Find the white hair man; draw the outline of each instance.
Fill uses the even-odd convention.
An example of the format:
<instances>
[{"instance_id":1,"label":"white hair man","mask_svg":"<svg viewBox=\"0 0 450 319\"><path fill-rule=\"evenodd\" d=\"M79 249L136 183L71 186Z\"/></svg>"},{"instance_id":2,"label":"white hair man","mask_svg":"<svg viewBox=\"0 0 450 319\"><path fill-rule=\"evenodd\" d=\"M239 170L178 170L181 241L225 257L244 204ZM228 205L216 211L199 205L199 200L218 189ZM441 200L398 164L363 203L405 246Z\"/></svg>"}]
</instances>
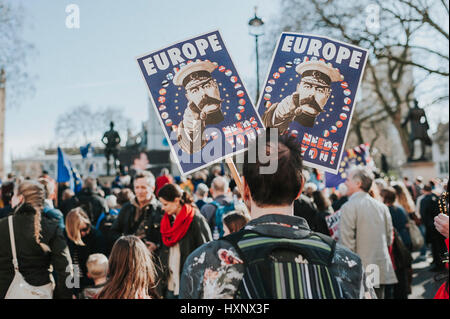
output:
<instances>
[{"instance_id":1,"label":"white hair man","mask_svg":"<svg viewBox=\"0 0 450 319\"><path fill-rule=\"evenodd\" d=\"M367 276L372 275L374 280L373 284L376 292L379 299L385 299L385 286L395 284L398 282L389 253L388 248L393 242L393 226L392 219L387 206L371 197L368 193L372 185L374 179L371 173L362 167L355 167L350 170L346 181L348 201L341 207L340 233L339 242L360 256L364 267L368 273Z\"/></svg>"},{"instance_id":2,"label":"white hair man","mask_svg":"<svg viewBox=\"0 0 450 319\"><path fill-rule=\"evenodd\" d=\"M122 207L118 216L111 227L111 237L113 242L123 235L134 235L142 239L150 250L158 254L162 244L162 240L160 232L160 224L163 214L161 204L156 198L154 194L155 186L155 176L150 172L146 171L142 171L135 176L133 184L135 197L129 202Z\"/></svg>"},{"instance_id":3,"label":"white hair man","mask_svg":"<svg viewBox=\"0 0 450 319\"><path fill-rule=\"evenodd\" d=\"M196 199L196 205L200 210L208 201L208 194L209 190L206 184L202 183L201 183L197 185L197 188L195 193Z\"/></svg>"}]
</instances>

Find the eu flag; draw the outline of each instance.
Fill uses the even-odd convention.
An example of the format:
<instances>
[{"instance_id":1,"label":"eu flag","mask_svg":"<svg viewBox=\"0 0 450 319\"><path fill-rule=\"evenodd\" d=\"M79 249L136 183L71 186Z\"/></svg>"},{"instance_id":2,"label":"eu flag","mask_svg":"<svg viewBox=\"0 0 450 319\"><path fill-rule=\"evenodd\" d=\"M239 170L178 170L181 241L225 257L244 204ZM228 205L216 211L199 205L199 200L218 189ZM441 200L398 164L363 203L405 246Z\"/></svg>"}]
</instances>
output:
<instances>
[{"instance_id":1,"label":"eu flag","mask_svg":"<svg viewBox=\"0 0 450 319\"><path fill-rule=\"evenodd\" d=\"M87 158L90 152L91 153L93 150L91 146L91 143L89 143L85 146L80 146L80 154L81 154L83 159Z\"/></svg>"},{"instance_id":2,"label":"eu flag","mask_svg":"<svg viewBox=\"0 0 450 319\"><path fill-rule=\"evenodd\" d=\"M81 178L77 171L73 168L71 163L66 154L62 151L60 147L58 147L58 161L57 182L62 183L69 182L69 186L71 190L72 190L76 193L80 191L82 187L82 183Z\"/></svg>"},{"instance_id":3,"label":"eu flag","mask_svg":"<svg viewBox=\"0 0 450 319\"><path fill-rule=\"evenodd\" d=\"M57 148L58 152L58 159L57 182L60 183L70 182L72 178L72 168L70 160L68 159L66 154L62 151L60 147Z\"/></svg>"},{"instance_id":4,"label":"eu flag","mask_svg":"<svg viewBox=\"0 0 450 319\"><path fill-rule=\"evenodd\" d=\"M326 172L325 177L326 181L325 186L330 188L337 187L346 180L347 176L347 171L350 167L357 166L361 165L371 167L373 168L374 164L370 156L369 151L369 144L365 143L355 147L356 148L346 150L343 156L338 173L339 174L333 174Z\"/></svg>"}]
</instances>

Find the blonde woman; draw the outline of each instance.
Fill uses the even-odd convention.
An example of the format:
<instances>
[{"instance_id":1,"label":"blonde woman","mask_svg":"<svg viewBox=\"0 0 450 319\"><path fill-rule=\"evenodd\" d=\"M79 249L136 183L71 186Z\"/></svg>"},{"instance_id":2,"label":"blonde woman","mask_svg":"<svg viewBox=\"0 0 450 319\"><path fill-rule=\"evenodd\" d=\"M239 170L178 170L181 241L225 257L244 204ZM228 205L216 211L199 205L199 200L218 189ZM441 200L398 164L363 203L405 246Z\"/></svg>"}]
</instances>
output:
<instances>
[{"instance_id":1,"label":"blonde woman","mask_svg":"<svg viewBox=\"0 0 450 319\"><path fill-rule=\"evenodd\" d=\"M43 286L51 283L53 279L50 264L57 276L56 288L53 292L53 298L72 298L71 292L65 284L67 277L74 275L71 271L72 263L68 248L62 230L55 221L48 218L40 218L44 207L45 191L42 185L35 181L25 181L16 186L12 200L12 206L14 210L13 225L17 258L20 273L24 276L26 282L34 286ZM2 218L0 222L0 274L0 299L4 298L13 279L15 273L12 261L12 255L8 222L8 218Z\"/></svg>"},{"instance_id":2,"label":"blonde woman","mask_svg":"<svg viewBox=\"0 0 450 319\"><path fill-rule=\"evenodd\" d=\"M155 288L155 278L156 274L155 267L152 260L152 256L149 250L141 239L133 235L120 237L115 243L113 247L109 258L108 281L98 295L97 299L149 299L158 298Z\"/></svg>"},{"instance_id":3,"label":"blonde woman","mask_svg":"<svg viewBox=\"0 0 450 319\"><path fill-rule=\"evenodd\" d=\"M420 217L416 215L415 214L416 209L415 204L412 198L412 197L406 187L403 183L396 183L391 186L395 189L397 198L397 203L404 208L404 210L408 213L411 218L415 220L420 219Z\"/></svg>"},{"instance_id":4,"label":"blonde woman","mask_svg":"<svg viewBox=\"0 0 450 319\"><path fill-rule=\"evenodd\" d=\"M87 269L86 265L89 255L97 253L105 254L105 242L101 233L92 226L89 218L82 208L78 207L71 210L66 217L66 237L73 263L75 275L78 276L80 284L78 288L74 288L74 294L78 296L82 289L86 288L88 286L94 285L94 283L91 279L87 277Z\"/></svg>"}]
</instances>

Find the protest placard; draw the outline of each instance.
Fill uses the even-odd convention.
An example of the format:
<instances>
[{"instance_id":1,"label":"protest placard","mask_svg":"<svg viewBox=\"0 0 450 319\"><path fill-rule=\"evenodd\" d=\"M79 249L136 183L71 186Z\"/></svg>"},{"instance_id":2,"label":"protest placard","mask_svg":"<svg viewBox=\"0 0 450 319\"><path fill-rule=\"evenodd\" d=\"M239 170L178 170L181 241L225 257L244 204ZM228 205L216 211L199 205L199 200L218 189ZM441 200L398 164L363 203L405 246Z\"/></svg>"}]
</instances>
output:
<instances>
[{"instance_id":1,"label":"protest placard","mask_svg":"<svg viewBox=\"0 0 450 319\"><path fill-rule=\"evenodd\" d=\"M325 217L325 218L329 232L330 235L334 240L339 241L339 229L340 225L341 211L339 210L332 214Z\"/></svg>"},{"instance_id":2,"label":"protest placard","mask_svg":"<svg viewBox=\"0 0 450 319\"><path fill-rule=\"evenodd\" d=\"M340 163L355 106L354 102L367 59L367 50L325 37L296 33L282 33L275 50L264 88L258 102L258 111L266 128L273 127L278 128L280 134L289 134L298 138L302 145L303 160L305 165L336 174Z\"/></svg>"},{"instance_id":3,"label":"protest placard","mask_svg":"<svg viewBox=\"0 0 450 319\"><path fill-rule=\"evenodd\" d=\"M224 43L219 31L213 31L138 57L137 61L148 88L162 127L181 172L185 175L237 154L244 152L247 148L249 141L256 140L257 135L262 133L264 127L259 115L251 101Z\"/></svg>"}]
</instances>

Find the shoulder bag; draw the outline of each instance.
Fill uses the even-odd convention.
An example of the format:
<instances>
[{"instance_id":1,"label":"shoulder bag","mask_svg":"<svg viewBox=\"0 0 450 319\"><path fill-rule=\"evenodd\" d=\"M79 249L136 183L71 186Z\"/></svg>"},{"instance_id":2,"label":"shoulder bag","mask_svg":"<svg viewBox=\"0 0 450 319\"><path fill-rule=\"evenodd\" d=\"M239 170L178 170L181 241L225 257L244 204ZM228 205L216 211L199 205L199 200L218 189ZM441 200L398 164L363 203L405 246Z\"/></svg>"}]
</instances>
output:
<instances>
[{"instance_id":1,"label":"shoulder bag","mask_svg":"<svg viewBox=\"0 0 450 319\"><path fill-rule=\"evenodd\" d=\"M13 223L13 215L8 217L9 228L11 247L13 259L12 261L14 266L15 275L11 283L5 296L5 299L52 299L53 295L53 283L51 282L48 284L41 286L33 286L26 282L23 276L19 271L19 269L16 251L14 234Z\"/></svg>"}]
</instances>

